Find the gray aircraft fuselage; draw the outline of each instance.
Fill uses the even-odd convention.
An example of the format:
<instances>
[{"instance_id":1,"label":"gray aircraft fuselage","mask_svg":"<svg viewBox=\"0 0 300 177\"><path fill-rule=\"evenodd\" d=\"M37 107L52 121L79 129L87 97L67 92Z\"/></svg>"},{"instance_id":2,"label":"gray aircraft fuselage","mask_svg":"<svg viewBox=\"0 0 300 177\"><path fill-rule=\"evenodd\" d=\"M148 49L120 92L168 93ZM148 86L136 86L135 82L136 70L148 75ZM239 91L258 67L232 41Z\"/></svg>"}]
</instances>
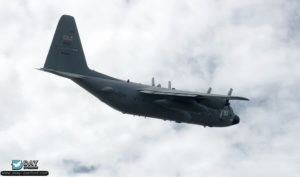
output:
<instances>
[{"instance_id":1,"label":"gray aircraft fuselage","mask_svg":"<svg viewBox=\"0 0 300 177\"><path fill-rule=\"evenodd\" d=\"M169 96L159 95L146 95L139 92L139 91L152 86L110 78L102 78L92 77L94 78L75 79L71 79L76 83L108 105L117 110L123 113L146 117L159 118L159 119L175 121L179 123L183 122L187 123L196 124L213 127L223 127L233 125L239 123L239 117L233 113L230 107L228 111L229 117L220 118L221 113L224 109L225 101L220 99L210 100L203 100L201 104L204 104L208 110L203 112L200 109L198 112L181 110L180 107L183 104L188 106L193 103L196 104L200 104L191 99L187 98L179 101L174 101L174 104L178 104L178 108L170 109L155 102L158 100L170 100ZM168 88L159 88L163 90Z\"/></svg>"}]
</instances>

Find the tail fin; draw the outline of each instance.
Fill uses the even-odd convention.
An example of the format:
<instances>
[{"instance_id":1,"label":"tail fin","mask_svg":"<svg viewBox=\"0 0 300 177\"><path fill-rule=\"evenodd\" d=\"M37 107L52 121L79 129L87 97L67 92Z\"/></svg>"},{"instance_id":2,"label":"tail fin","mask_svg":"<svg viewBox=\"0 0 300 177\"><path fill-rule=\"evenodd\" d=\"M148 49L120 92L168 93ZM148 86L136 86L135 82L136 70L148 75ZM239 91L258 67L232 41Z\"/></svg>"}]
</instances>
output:
<instances>
[{"instance_id":1,"label":"tail fin","mask_svg":"<svg viewBox=\"0 0 300 177\"><path fill-rule=\"evenodd\" d=\"M80 39L74 18L71 16L63 15L60 19L55 32L54 36L44 67L45 70L52 70L83 75L90 73L90 71L87 65L84 54Z\"/></svg>"}]
</instances>

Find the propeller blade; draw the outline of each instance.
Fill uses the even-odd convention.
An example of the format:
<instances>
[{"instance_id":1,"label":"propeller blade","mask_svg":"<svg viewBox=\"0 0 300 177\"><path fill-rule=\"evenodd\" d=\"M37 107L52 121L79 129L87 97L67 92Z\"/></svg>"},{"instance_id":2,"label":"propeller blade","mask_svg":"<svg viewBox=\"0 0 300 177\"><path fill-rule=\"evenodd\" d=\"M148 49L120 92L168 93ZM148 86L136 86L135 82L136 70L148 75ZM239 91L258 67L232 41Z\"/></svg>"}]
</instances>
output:
<instances>
[{"instance_id":1,"label":"propeller blade","mask_svg":"<svg viewBox=\"0 0 300 177\"><path fill-rule=\"evenodd\" d=\"M212 90L212 88L210 86L208 90L207 89L207 94L210 94Z\"/></svg>"},{"instance_id":2,"label":"propeller blade","mask_svg":"<svg viewBox=\"0 0 300 177\"><path fill-rule=\"evenodd\" d=\"M232 94L233 90L231 87L230 90L229 89L228 93L229 98ZM230 105L229 99L226 99L225 105L228 106Z\"/></svg>"},{"instance_id":3,"label":"propeller blade","mask_svg":"<svg viewBox=\"0 0 300 177\"><path fill-rule=\"evenodd\" d=\"M152 86L155 86L155 81L153 76L152 79Z\"/></svg>"},{"instance_id":4,"label":"propeller blade","mask_svg":"<svg viewBox=\"0 0 300 177\"><path fill-rule=\"evenodd\" d=\"M168 81L168 88L171 89L171 81Z\"/></svg>"},{"instance_id":5,"label":"propeller blade","mask_svg":"<svg viewBox=\"0 0 300 177\"><path fill-rule=\"evenodd\" d=\"M231 96L233 91L233 89L231 87L228 93L228 96Z\"/></svg>"}]
</instances>

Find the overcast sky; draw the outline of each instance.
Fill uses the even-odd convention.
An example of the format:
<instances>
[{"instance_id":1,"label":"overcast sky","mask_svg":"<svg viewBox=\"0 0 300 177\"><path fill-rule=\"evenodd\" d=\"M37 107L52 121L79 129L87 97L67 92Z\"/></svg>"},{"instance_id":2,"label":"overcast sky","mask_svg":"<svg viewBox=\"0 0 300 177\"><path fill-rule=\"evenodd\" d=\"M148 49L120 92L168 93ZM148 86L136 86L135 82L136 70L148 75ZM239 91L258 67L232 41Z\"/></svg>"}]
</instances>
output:
<instances>
[{"instance_id":1,"label":"overcast sky","mask_svg":"<svg viewBox=\"0 0 300 177\"><path fill-rule=\"evenodd\" d=\"M274 177L299 176L300 172L300 118L299 114L300 102L300 33L300 0L294 0L146 0L93 0L72 1L68 0L0 0L0 170L10 170L12 159L28 160L32 159L39 160L39 170L49 170L51 176L90 176L113 177L129 176L194 177L204 176L217 177ZM251 98L250 102L232 102L233 107L241 119L240 124L225 128L205 128L198 125L182 124L154 119L148 119L126 115L112 109L67 79L36 70L44 64L57 23L62 14L69 14L75 17L89 67L100 72L119 78L149 84L153 75L165 88L169 79L175 88L196 91L206 91L208 87L213 87L212 93L226 94L229 88L234 88L234 94Z\"/></svg>"}]
</instances>

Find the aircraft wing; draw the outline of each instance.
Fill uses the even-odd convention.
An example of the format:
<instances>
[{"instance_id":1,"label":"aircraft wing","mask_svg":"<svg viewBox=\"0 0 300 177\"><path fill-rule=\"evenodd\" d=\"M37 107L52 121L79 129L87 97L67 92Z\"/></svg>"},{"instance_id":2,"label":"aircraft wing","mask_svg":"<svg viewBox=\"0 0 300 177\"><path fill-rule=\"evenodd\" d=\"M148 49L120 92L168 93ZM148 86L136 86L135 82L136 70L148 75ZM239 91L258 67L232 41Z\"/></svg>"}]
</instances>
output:
<instances>
[{"instance_id":1,"label":"aircraft wing","mask_svg":"<svg viewBox=\"0 0 300 177\"><path fill-rule=\"evenodd\" d=\"M249 101L249 99L244 97L234 96L225 95L211 94L196 92L184 91L180 90L176 90L160 88L146 88L139 91L144 94L155 95L162 95L178 97L185 97L203 99L219 99L238 100L242 100Z\"/></svg>"}]
</instances>

